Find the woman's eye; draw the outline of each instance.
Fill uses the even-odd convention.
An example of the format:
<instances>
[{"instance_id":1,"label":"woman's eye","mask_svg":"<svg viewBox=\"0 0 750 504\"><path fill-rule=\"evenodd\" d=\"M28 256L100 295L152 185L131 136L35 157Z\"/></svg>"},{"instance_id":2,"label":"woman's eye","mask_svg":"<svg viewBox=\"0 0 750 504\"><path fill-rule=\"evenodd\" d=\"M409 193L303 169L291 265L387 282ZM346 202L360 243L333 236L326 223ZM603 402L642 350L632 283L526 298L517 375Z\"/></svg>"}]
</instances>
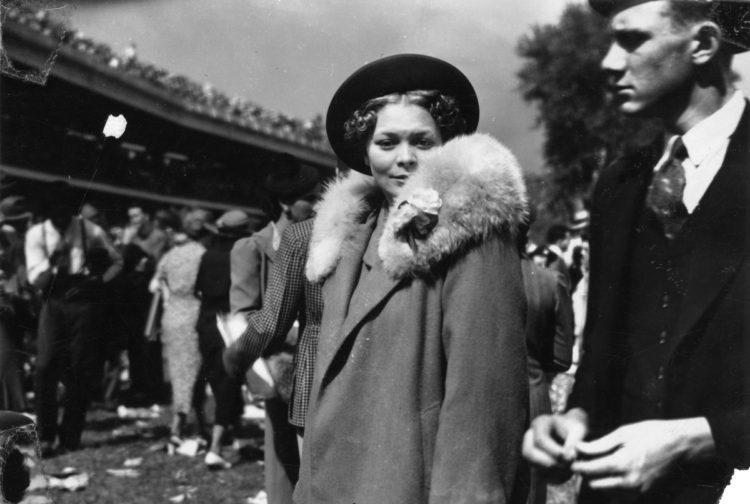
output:
<instances>
[{"instance_id":1,"label":"woman's eye","mask_svg":"<svg viewBox=\"0 0 750 504\"><path fill-rule=\"evenodd\" d=\"M379 147L384 148L389 148L393 147L394 143L392 140L388 139L380 139L375 142Z\"/></svg>"},{"instance_id":2,"label":"woman's eye","mask_svg":"<svg viewBox=\"0 0 750 504\"><path fill-rule=\"evenodd\" d=\"M432 140L427 138L422 138L417 141L416 145L420 148L427 149L432 148L435 144L436 143Z\"/></svg>"}]
</instances>

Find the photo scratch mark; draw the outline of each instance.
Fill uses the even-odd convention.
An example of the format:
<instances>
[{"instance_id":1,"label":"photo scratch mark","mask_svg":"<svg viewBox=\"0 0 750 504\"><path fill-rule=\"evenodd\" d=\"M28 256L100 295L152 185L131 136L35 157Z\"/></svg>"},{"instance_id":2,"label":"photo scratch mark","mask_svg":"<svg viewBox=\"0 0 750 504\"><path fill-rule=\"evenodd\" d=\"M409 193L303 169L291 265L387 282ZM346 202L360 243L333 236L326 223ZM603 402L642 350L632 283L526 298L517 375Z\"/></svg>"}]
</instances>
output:
<instances>
[{"instance_id":1,"label":"photo scratch mark","mask_svg":"<svg viewBox=\"0 0 750 504\"><path fill-rule=\"evenodd\" d=\"M16 23L20 25L29 24L41 24L47 22L49 10L60 10L66 6L60 6L52 8L40 8L33 17L23 14L13 5L19 3L6 0L0 0L0 74L30 83L41 85L45 85L65 38L69 35L68 30L62 30L56 34L56 45L40 68L28 69L16 68L8 54L4 35L8 33L3 30L9 22Z\"/></svg>"}]
</instances>

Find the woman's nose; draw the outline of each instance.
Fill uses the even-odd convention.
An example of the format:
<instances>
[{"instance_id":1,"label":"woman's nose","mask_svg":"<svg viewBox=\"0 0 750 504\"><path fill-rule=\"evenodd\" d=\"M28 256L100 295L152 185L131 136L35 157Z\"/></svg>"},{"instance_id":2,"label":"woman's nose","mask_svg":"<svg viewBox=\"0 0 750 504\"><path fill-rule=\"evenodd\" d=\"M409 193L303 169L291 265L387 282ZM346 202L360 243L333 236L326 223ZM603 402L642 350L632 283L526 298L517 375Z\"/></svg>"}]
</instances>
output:
<instances>
[{"instance_id":1,"label":"woman's nose","mask_svg":"<svg viewBox=\"0 0 750 504\"><path fill-rule=\"evenodd\" d=\"M408 168L416 166L417 160L415 149L410 145L405 143L400 145L397 152L397 165Z\"/></svg>"}]
</instances>

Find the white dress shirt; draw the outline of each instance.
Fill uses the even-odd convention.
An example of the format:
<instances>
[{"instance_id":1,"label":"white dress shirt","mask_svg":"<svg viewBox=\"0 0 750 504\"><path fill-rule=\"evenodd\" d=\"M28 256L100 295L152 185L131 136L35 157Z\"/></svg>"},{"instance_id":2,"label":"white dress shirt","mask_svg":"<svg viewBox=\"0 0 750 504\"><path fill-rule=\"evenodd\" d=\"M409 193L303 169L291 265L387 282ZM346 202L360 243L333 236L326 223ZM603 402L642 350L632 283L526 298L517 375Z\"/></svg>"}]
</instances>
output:
<instances>
[{"instance_id":1,"label":"white dress shirt","mask_svg":"<svg viewBox=\"0 0 750 504\"><path fill-rule=\"evenodd\" d=\"M44 272L53 267L50 263L49 258L62 244L63 239L68 244L70 251L68 273L73 274L84 273L84 257L80 218L73 218L65 232L63 237L49 219L33 226L27 231L25 239L25 252L28 280L32 283ZM117 252L104 231L98 226L84 219L87 244L87 248L100 247L106 249L112 261L112 266L101 276L105 282L110 280L121 270L123 261L121 255Z\"/></svg>"},{"instance_id":2,"label":"white dress shirt","mask_svg":"<svg viewBox=\"0 0 750 504\"><path fill-rule=\"evenodd\" d=\"M682 139L689 156L682 163L685 170L685 187L683 195L683 202L688 212L692 214L722 165L729 145L730 139L737 127L745 108L745 101L743 93L737 90L726 104L682 135ZM672 142L670 138L665 154L655 168L657 171L666 159Z\"/></svg>"}]
</instances>

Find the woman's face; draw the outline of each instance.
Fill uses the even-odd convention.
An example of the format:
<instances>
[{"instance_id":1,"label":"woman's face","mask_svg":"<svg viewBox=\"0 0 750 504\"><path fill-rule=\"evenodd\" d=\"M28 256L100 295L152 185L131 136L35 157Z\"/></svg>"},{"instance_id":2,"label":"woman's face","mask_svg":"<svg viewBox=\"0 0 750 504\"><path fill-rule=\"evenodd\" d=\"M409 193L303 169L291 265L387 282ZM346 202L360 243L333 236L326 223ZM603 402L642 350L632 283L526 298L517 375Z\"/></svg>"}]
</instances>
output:
<instances>
[{"instance_id":1,"label":"woman's face","mask_svg":"<svg viewBox=\"0 0 750 504\"><path fill-rule=\"evenodd\" d=\"M401 102L386 105L378 112L376 124L367 146L365 162L370 168L375 181L384 193L389 205L393 203L401 188L418 167L424 153L442 144L440 132L434 120L427 110L420 106Z\"/></svg>"}]
</instances>

